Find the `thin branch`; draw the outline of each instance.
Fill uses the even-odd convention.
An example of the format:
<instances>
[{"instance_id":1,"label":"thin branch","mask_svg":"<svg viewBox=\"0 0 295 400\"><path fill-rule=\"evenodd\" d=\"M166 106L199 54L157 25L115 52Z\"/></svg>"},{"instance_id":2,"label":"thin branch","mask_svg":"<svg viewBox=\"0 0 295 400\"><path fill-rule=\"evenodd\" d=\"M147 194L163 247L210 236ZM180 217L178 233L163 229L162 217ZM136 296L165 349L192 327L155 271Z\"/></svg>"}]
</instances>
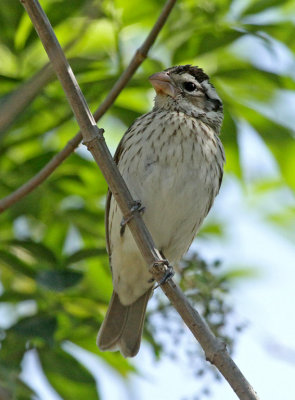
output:
<instances>
[{"instance_id":1,"label":"thin branch","mask_svg":"<svg viewBox=\"0 0 295 400\"><path fill-rule=\"evenodd\" d=\"M55 78L54 73L49 63L48 63L30 79L14 91L7 99L2 105L0 111L0 136L4 136L5 131L15 119L35 97L39 94L43 87Z\"/></svg>"},{"instance_id":2,"label":"thin branch","mask_svg":"<svg viewBox=\"0 0 295 400\"><path fill-rule=\"evenodd\" d=\"M165 23L176 1L177 0L168 0L164 6L158 19L144 42L136 51L129 64L117 81L105 99L94 113L94 117L96 122L101 118L114 102L122 90L127 84L146 57L149 51ZM66 145L62 150L58 153L33 177L9 195L0 200L0 214L4 211L31 192L47 179L58 166L72 153L82 140L81 132L79 131Z\"/></svg>"},{"instance_id":3,"label":"thin branch","mask_svg":"<svg viewBox=\"0 0 295 400\"><path fill-rule=\"evenodd\" d=\"M122 212L124 217L130 215L133 200L128 189L117 168L105 143L102 132L96 125L72 71L65 57L48 20L37 0L21 0L24 5L47 52L56 73L64 89L83 134L83 139L105 177L112 193ZM184 295L171 279L161 287L182 318L204 349L207 360L214 364L228 381L240 399L245 400L258 400L254 391L233 361L229 356L223 343L216 339L206 323L193 308ZM153 277L159 282L163 276L164 264L158 251L155 247L152 239L137 210L128 223L133 236L146 262L150 267Z\"/></svg>"},{"instance_id":4,"label":"thin branch","mask_svg":"<svg viewBox=\"0 0 295 400\"><path fill-rule=\"evenodd\" d=\"M56 75L52 69L51 64L47 63L34 75L9 95L5 101L1 104L0 113L0 137L4 136L5 132L25 108L31 103L47 84L56 79ZM65 45L64 50L65 53L73 47L81 38L89 26L89 20L88 17L75 37Z\"/></svg>"}]
</instances>

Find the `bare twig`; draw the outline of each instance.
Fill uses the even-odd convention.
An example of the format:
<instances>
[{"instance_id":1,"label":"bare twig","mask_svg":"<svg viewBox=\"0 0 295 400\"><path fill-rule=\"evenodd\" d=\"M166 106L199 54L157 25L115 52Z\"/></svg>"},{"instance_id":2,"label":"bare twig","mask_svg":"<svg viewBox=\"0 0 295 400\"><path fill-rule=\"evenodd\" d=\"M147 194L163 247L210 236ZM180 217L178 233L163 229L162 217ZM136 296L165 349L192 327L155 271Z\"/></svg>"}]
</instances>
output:
<instances>
[{"instance_id":1,"label":"bare twig","mask_svg":"<svg viewBox=\"0 0 295 400\"><path fill-rule=\"evenodd\" d=\"M135 72L147 56L149 50L155 41L170 13L176 1L177 0L168 0L164 6L158 19L141 47L138 48L126 69L122 74L104 100L95 112L94 115L95 121L98 121L110 107L123 89L127 84ZM82 140L81 132L78 132L67 144L64 148L49 161L38 173L12 193L0 200L0 213L1 213L27 195L47 179L58 166L72 153Z\"/></svg>"},{"instance_id":2,"label":"bare twig","mask_svg":"<svg viewBox=\"0 0 295 400\"><path fill-rule=\"evenodd\" d=\"M31 103L47 84L57 78L51 66L48 62L34 75L27 81L25 82L8 96L6 100L1 104L0 113L0 137L4 135L5 131L15 120L24 109ZM77 34L75 38L65 45L64 50L65 53L73 47L81 38L89 26L89 20L88 17Z\"/></svg>"},{"instance_id":3,"label":"bare twig","mask_svg":"<svg viewBox=\"0 0 295 400\"><path fill-rule=\"evenodd\" d=\"M105 143L102 133L97 127L70 67L66 60L64 55L48 20L37 0L21 0L24 5L47 52L56 73L61 82L81 129L84 141L102 171L117 202L125 218L130 214L133 201L131 195L112 158ZM162 285L163 290L203 348L208 361L214 364L228 381L240 399L245 400L258 400L254 391L226 351L225 345L215 338L206 323L193 308L180 290L172 280ZM155 247L152 239L137 210L133 218L129 220L128 224L135 240L155 279L159 282L163 275L164 264L158 251Z\"/></svg>"},{"instance_id":4,"label":"bare twig","mask_svg":"<svg viewBox=\"0 0 295 400\"><path fill-rule=\"evenodd\" d=\"M55 79L55 76L50 64L48 63L36 74L29 80L22 85L10 95L6 101L2 104L0 112L0 135L4 136L4 132L10 125L25 107L37 96L45 85L49 83L53 79Z\"/></svg>"}]
</instances>

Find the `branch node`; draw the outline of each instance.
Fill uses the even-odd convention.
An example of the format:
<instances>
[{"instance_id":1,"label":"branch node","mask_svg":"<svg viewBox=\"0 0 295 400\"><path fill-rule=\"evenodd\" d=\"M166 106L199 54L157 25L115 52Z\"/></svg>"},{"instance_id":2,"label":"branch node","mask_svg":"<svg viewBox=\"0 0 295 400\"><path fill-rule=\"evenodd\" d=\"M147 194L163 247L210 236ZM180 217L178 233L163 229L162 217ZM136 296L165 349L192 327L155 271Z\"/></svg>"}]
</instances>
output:
<instances>
[{"instance_id":1,"label":"branch node","mask_svg":"<svg viewBox=\"0 0 295 400\"><path fill-rule=\"evenodd\" d=\"M212 346L206 353L206 360L212 364L213 365L215 365L215 360L219 355L220 354L226 352L226 346L225 342L221 341L220 339L216 339L216 343L213 348Z\"/></svg>"},{"instance_id":2,"label":"branch node","mask_svg":"<svg viewBox=\"0 0 295 400\"><path fill-rule=\"evenodd\" d=\"M153 276L161 278L160 281L164 277L167 272L171 273L171 270L172 268L169 263L167 259L159 259L153 263L149 269L149 271Z\"/></svg>"},{"instance_id":3,"label":"branch node","mask_svg":"<svg viewBox=\"0 0 295 400\"><path fill-rule=\"evenodd\" d=\"M101 128L97 130L90 139L83 140L82 144L84 144L90 152L95 146L95 144L97 140L100 140L105 141L105 139L103 135L104 131L105 130Z\"/></svg>"},{"instance_id":4,"label":"branch node","mask_svg":"<svg viewBox=\"0 0 295 400\"><path fill-rule=\"evenodd\" d=\"M136 50L135 57L135 59L138 61L136 62L142 63L146 58L147 57L146 54L143 53L141 47L140 48Z\"/></svg>"}]
</instances>

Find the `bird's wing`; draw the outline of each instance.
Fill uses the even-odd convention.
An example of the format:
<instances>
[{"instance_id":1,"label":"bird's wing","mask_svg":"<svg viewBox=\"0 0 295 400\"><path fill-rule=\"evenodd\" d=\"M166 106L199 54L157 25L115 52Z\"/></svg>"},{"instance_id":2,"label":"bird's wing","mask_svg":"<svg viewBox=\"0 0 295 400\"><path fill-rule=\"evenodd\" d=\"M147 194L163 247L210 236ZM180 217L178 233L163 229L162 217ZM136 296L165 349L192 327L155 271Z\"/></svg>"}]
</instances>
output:
<instances>
[{"instance_id":1,"label":"bird's wing","mask_svg":"<svg viewBox=\"0 0 295 400\"><path fill-rule=\"evenodd\" d=\"M106 240L106 247L109 258L110 260L111 253L110 249L109 234L109 227L108 229L109 221L109 215L110 205L112 194L110 190L108 189L106 202L105 213L105 222Z\"/></svg>"},{"instance_id":2,"label":"bird's wing","mask_svg":"<svg viewBox=\"0 0 295 400\"><path fill-rule=\"evenodd\" d=\"M111 254L109 232L109 216L110 206L112 195L110 189L108 189L106 202L105 211L105 221L106 241L106 248L109 256L110 264L111 266ZM124 139L126 135L129 131L131 129L132 125L131 126L125 133L120 141L113 158L117 166L122 152L123 150L123 145Z\"/></svg>"},{"instance_id":3,"label":"bird's wing","mask_svg":"<svg viewBox=\"0 0 295 400\"><path fill-rule=\"evenodd\" d=\"M108 190L106 203L105 214L105 219L106 241L106 246L110 261L110 266L111 264L111 256L109 232L109 217L110 205L112 197L112 194L110 190ZM121 155L124 149L124 141L128 135L128 134L133 127L135 123L141 119L143 119L152 113L154 111L151 111L147 113L136 119L133 123L127 130L120 141L118 146L114 155L114 160L117 165L118 165Z\"/></svg>"},{"instance_id":4,"label":"bird's wing","mask_svg":"<svg viewBox=\"0 0 295 400\"><path fill-rule=\"evenodd\" d=\"M217 193L218 194L220 189L223 178L223 172L224 164L226 160L225 156L224 149L220 140L218 136L217 137L217 144L219 148L221 154L222 160L222 165L218 164L219 172L219 185Z\"/></svg>"}]
</instances>

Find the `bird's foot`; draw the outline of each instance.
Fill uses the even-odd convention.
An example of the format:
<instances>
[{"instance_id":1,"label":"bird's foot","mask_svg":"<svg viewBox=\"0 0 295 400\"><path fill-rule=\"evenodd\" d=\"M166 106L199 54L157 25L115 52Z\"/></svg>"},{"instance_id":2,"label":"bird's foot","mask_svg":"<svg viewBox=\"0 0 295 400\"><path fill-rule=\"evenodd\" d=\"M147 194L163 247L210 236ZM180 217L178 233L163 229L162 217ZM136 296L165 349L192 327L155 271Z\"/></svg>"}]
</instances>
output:
<instances>
[{"instance_id":1,"label":"bird's foot","mask_svg":"<svg viewBox=\"0 0 295 400\"><path fill-rule=\"evenodd\" d=\"M167 260L160 260L162 261L155 262L153 266L153 268L157 269L157 270L162 267L163 268L164 266L165 270L163 271L164 273L164 274L158 283L154 288L155 289L162 285L166 283L173 277L175 273L173 268L169 263Z\"/></svg>"},{"instance_id":2,"label":"bird's foot","mask_svg":"<svg viewBox=\"0 0 295 400\"><path fill-rule=\"evenodd\" d=\"M128 216L122 218L122 220L120 224L120 235L122 236L124 234L127 223L133 218L134 212L139 211L137 212L143 213L145 209L140 200L136 200L133 204L130 209L130 212Z\"/></svg>"}]
</instances>

